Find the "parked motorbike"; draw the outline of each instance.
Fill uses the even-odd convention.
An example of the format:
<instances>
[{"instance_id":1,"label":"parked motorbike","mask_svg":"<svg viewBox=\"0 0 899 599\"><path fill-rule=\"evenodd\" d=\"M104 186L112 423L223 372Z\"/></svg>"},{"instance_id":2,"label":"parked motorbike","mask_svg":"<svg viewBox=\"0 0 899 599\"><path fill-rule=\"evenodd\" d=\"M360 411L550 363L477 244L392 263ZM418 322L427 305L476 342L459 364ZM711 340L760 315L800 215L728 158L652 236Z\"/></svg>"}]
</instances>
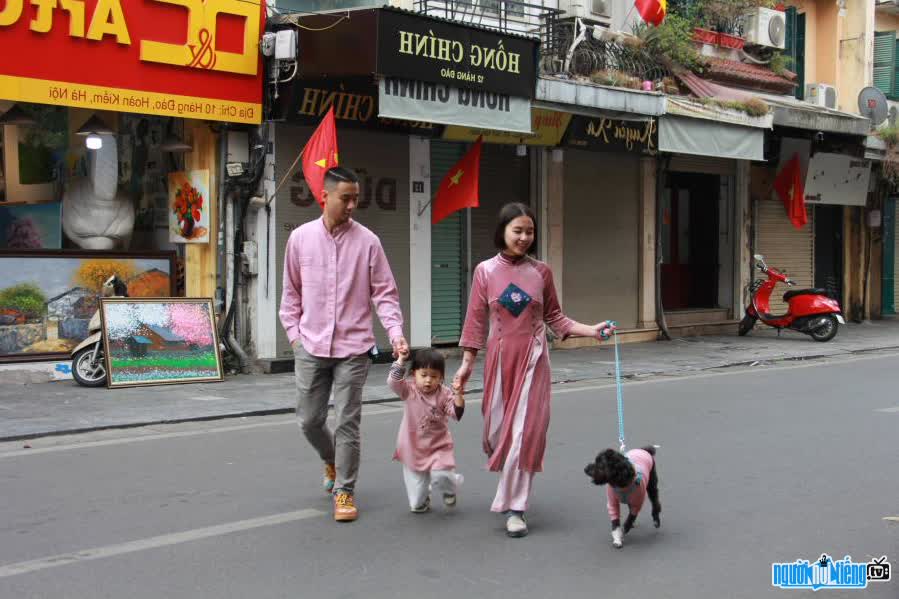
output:
<instances>
[{"instance_id":1,"label":"parked motorbike","mask_svg":"<svg viewBox=\"0 0 899 599\"><path fill-rule=\"evenodd\" d=\"M74 380L79 384L86 387L96 387L105 386L107 378L99 307L89 322L88 329L89 336L75 347L72 353L72 372ZM113 275L104 282L101 293L102 297L128 297L127 286L117 275Z\"/></svg>"},{"instance_id":2,"label":"parked motorbike","mask_svg":"<svg viewBox=\"0 0 899 599\"><path fill-rule=\"evenodd\" d=\"M744 336L751 331L757 320L778 330L791 329L807 334L817 341L826 343L837 335L839 325L845 325L839 302L827 296L826 290L818 288L790 290L783 294L783 299L788 305L787 313L779 316L771 314L770 297L777 283L784 283L792 287L796 283L779 271L767 265L763 255L755 255L756 267L767 276L767 280L757 279L750 286L750 303L739 326L739 335Z\"/></svg>"}]
</instances>

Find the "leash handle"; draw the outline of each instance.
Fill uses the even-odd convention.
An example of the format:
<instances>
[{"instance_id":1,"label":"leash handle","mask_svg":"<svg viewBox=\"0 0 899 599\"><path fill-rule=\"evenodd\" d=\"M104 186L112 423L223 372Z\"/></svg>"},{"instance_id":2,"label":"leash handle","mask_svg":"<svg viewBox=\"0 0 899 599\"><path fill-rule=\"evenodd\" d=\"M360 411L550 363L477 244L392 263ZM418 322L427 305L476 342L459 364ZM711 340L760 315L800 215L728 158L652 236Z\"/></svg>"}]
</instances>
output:
<instances>
[{"instance_id":1,"label":"leash handle","mask_svg":"<svg viewBox=\"0 0 899 599\"><path fill-rule=\"evenodd\" d=\"M613 330L612 334L614 341L615 364L616 386L618 417L618 432L620 451L623 453L625 449L624 426L623 400L622 395L622 388L620 368L620 362L617 332Z\"/></svg>"}]
</instances>

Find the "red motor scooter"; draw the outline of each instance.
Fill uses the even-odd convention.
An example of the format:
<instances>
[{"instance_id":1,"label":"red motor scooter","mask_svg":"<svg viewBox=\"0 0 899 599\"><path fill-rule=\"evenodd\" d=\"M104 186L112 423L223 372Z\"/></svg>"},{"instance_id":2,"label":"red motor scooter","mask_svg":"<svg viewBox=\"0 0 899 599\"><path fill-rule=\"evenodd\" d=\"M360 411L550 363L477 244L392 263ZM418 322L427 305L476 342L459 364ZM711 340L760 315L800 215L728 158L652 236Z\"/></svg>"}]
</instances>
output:
<instances>
[{"instance_id":1,"label":"red motor scooter","mask_svg":"<svg viewBox=\"0 0 899 599\"><path fill-rule=\"evenodd\" d=\"M750 303L739 326L739 335L744 336L750 332L758 319L765 324L780 330L787 328L807 334L817 341L824 342L831 340L837 335L839 324L845 324L839 303L826 295L826 290L818 288L787 291L782 298L790 306L786 314L778 316L770 313L770 297L777 283L781 282L793 287L796 283L782 273L766 264L763 255L755 255L756 267L767 276L767 280L754 280L750 287Z\"/></svg>"}]
</instances>

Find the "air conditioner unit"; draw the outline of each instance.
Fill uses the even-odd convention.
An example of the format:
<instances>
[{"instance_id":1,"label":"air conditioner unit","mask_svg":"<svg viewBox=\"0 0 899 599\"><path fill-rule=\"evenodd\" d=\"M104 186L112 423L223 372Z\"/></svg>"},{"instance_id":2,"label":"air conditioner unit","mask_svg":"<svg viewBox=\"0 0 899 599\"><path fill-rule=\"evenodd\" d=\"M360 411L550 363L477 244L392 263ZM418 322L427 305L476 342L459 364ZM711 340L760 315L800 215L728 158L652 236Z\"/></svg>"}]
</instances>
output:
<instances>
[{"instance_id":1,"label":"air conditioner unit","mask_svg":"<svg viewBox=\"0 0 899 599\"><path fill-rule=\"evenodd\" d=\"M831 85L820 83L811 83L806 85L805 90L805 101L814 105L831 109L837 109L837 93L835 88Z\"/></svg>"},{"instance_id":2,"label":"air conditioner unit","mask_svg":"<svg viewBox=\"0 0 899 599\"><path fill-rule=\"evenodd\" d=\"M786 25L784 13L775 10L759 7L744 15L744 37L747 44L780 49L785 49L785 41Z\"/></svg>"},{"instance_id":3,"label":"air conditioner unit","mask_svg":"<svg viewBox=\"0 0 899 599\"><path fill-rule=\"evenodd\" d=\"M613 0L559 0L559 9L565 13L560 18L579 18L586 21L599 22L608 22L611 16Z\"/></svg>"}]
</instances>

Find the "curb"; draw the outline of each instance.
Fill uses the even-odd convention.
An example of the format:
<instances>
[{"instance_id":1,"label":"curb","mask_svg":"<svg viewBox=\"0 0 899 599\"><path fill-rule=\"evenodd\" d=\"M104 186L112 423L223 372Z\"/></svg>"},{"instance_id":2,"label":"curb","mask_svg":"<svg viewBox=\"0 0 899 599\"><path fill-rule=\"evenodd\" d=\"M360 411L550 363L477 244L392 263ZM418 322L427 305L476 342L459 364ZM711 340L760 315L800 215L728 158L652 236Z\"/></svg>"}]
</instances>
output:
<instances>
[{"instance_id":1,"label":"curb","mask_svg":"<svg viewBox=\"0 0 899 599\"><path fill-rule=\"evenodd\" d=\"M39 438L82 434L110 430L123 430L157 425L180 424L191 422L203 422L250 417L267 416L295 413L295 408L290 407L227 413L215 415L153 420L58 430L0 437L0 443L30 440ZM837 353L817 354L798 356L789 356L732 362L698 369L691 372L699 372L749 366L765 363L772 363L798 361L808 361L884 351L899 351L899 345L841 351ZM594 380L606 380L610 376L565 379L552 383L553 386ZM396 402L398 398L390 397L363 401L363 403L373 405ZM654 371L640 374L640 378L668 375L672 374L664 371ZM468 390L466 394L483 393L483 387ZM637 375L623 376L625 382L634 378Z\"/></svg>"}]
</instances>

